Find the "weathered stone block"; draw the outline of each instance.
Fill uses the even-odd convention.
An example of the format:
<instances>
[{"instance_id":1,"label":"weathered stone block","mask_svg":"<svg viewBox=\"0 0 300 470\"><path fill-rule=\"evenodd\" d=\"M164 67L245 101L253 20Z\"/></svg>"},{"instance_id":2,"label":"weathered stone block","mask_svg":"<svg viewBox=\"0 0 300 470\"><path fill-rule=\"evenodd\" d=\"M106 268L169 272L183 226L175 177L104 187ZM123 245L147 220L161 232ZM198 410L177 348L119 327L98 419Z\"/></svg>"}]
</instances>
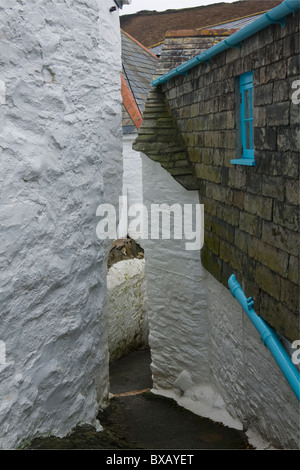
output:
<instances>
[{"instance_id":1,"label":"weathered stone block","mask_svg":"<svg viewBox=\"0 0 300 470\"><path fill-rule=\"evenodd\" d=\"M223 186L228 186L229 182L229 173L230 169L231 168L223 166L225 167L220 168L221 174L221 182Z\"/></svg>"},{"instance_id":2,"label":"weathered stone block","mask_svg":"<svg viewBox=\"0 0 300 470\"><path fill-rule=\"evenodd\" d=\"M205 147L205 133L203 132L196 132L194 136L194 145L201 148Z\"/></svg>"},{"instance_id":3,"label":"weathered stone block","mask_svg":"<svg viewBox=\"0 0 300 470\"><path fill-rule=\"evenodd\" d=\"M217 166L221 166L223 169L223 165L224 153L223 149L217 148L218 149L213 149L213 164Z\"/></svg>"},{"instance_id":4,"label":"weathered stone block","mask_svg":"<svg viewBox=\"0 0 300 470\"><path fill-rule=\"evenodd\" d=\"M293 231L298 232L299 230L299 209L297 206L286 204L286 203L274 200L273 219L274 222Z\"/></svg>"},{"instance_id":5,"label":"weathered stone block","mask_svg":"<svg viewBox=\"0 0 300 470\"><path fill-rule=\"evenodd\" d=\"M229 180L228 182L231 188L245 189L246 187L246 180L247 176L245 170L245 168L239 168L234 166L230 168L229 169Z\"/></svg>"},{"instance_id":6,"label":"weathered stone block","mask_svg":"<svg viewBox=\"0 0 300 470\"><path fill-rule=\"evenodd\" d=\"M298 54L299 55L294 55L287 60L287 73L289 77L295 76L299 74L300 70L300 55Z\"/></svg>"},{"instance_id":7,"label":"weathered stone block","mask_svg":"<svg viewBox=\"0 0 300 470\"><path fill-rule=\"evenodd\" d=\"M215 167L211 165L206 165L202 163L198 164L197 163L195 169L196 171L196 176L203 179L216 183L220 183L221 181L221 173L219 167Z\"/></svg>"},{"instance_id":8,"label":"weathered stone block","mask_svg":"<svg viewBox=\"0 0 300 470\"><path fill-rule=\"evenodd\" d=\"M238 190L234 190L233 193L233 205L237 207L238 209L243 210L244 208L244 202L245 192Z\"/></svg>"},{"instance_id":9,"label":"weathered stone block","mask_svg":"<svg viewBox=\"0 0 300 470\"><path fill-rule=\"evenodd\" d=\"M205 147L219 147L220 145L220 141L219 136L221 135L217 132L213 131L206 131L204 137L204 143Z\"/></svg>"},{"instance_id":10,"label":"weathered stone block","mask_svg":"<svg viewBox=\"0 0 300 470\"><path fill-rule=\"evenodd\" d=\"M255 259L273 271L283 276L287 277L288 258L289 258L288 254L275 248L269 244L265 243L259 239L254 237L249 239L248 252L249 256Z\"/></svg>"},{"instance_id":11,"label":"weathered stone block","mask_svg":"<svg viewBox=\"0 0 300 470\"><path fill-rule=\"evenodd\" d=\"M219 111L231 110L234 110L235 108L235 102L234 93L230 93L226 94L222 94L218 99L219 109Z\"/></svg>"},{"instance_id":12,"label":"weathered stone block","mask_svg":"<svg viewBox=\"0 0 300 470\"><path fill-rule=\"evenodd\" d=\"M200 203L205 205L204 206L205 214L210 214L214 216L216 215L216 202L212 199L204 197L206 196L201 196L201 193L200 195ZM210 226L209 229L211 228Z\"/></svg>"},{"instance_id":13,"label":"weathered stone block","mask_svg":"<svg viewBox=\"0 0 300 470\"><path fill-rule=\"evenodd\" d=\"M269 84L262 85L255 88L254 99L254 105L255 107L270 104L273 102L273 83L269 83Z\"/></svg>"},{"instance_id":14,"label":"weathered stone block","mask_svg":"<svg viewBox=\"0 0 300 470\"><path fill-rule=\"evenodd\" d=\"M298 257L291 255L290 254L288 269L288 279L292 282L296 284L299 284L299 257Z\"/></svg>"},{"instance_id":15,"label":"weathered stone block","mask_svg":"<svg viewBox=\"0 0 300 470\"><path fill-rule=\"evenodd\" d=\"M281 250L296 256L299 254L299 241L298 234L289 230L285 227L271 222L263 221L262 232L262 241L267 243Z\"/></svg>"},{"instance_id":16,"label":"weathered stone block","mask_svg":"<svg viewBox=\"0 0 300 470\"><path fill-rule=\"evenodd\" d=\"M233 226L237 226L239 222L239 215L240 211L236 208L231 205L224 204L222 205L218 205L217 208L217 216Z\"/></svg>"},{"instance_id":17,"label":"weathered stone block","mask_svg":"<svg viewBox=\"0 0 300 470\"><path fill-rule=\"evenodd\" d=\"M266 107L264 106L254 107L254 126L255 128L264 127L266 126Z\"/></svg>"},{"instance_id":18,"label":"weathered stone block","mask_svg":"<svg viewBox=\"0 0 300 470\"><path fill-rule=\"evenodd\" d=\"M273 95L273 103L283 102L288 100L290 95L290 84L289 80L278 80L274 82Z\"/></svg>"},{"instance_id":19,"label":"weathered stone block","mask_svg":"<svg viewBox=\"0 0 300 470\"><path fill-rule=\"evenodd\" d=\"M259 50L259 37L258 35L254 35L243 41L241 51L241 57L243 58L247 56L255 51L257 51L258 48Z\"/></svg>"},{"instance_id":20,"label":"weathered stone block","mask_svg":"<svg viewBox=\"0 0 300 470\"><path fill-rule=\"evenodd\" d=\"M219 133L219 142L223 144L219 146L223 147L222 148L235 150L236 142L236 131L232 130L224 130ZM230 156L233 157L233 155Z\"/></svg>"},{"instance_id":21,"label":"weathered stone block","mask_svg":"<svg viewBox=\"0 0 300 470\"><path fill-rule=\"evenodd\" d=\"M280 295L281 279L278 275L273 272L268 268L258 263L257 262L255 273L255 281L258 286L270 295L276 299L280 301Z\"/></svg>"},{"instance_id":22,"label":"weathered stone block","mask_svg":"<svg viewBox=\"0 0 300 470\"><path fill-rule=\"evenodd\" d=\"M265 28L262 30L258 32L258 44L263 45L265 45L273 43L274 39L274 26L272 25L267 28Z\"/></svg>"},{"instance_id":23,"label":"weathered stone block","mask_svg":"<svg viewBox=\"0 0 300 470\"><path fill-rule=\"evenodd\" d=\"M221 186L221 185L216 184L209 182L208 181L207 188L207 196L215 200L216 201L223 202L227 204L232 205L233 197L233 192L230 188Z\"/></svg>"},{"instance_id":24,"label":"weathered stone block","mask_svg":"<svg viewBox=\"0 0 300 470\"><path fill-rule=\"evenodd\" d=\"M242 259L241 252L236 247L229 243L223 240L220 240L220 257L227 263L235 269L239 271L241 271L242 267Z\"/></svg>"},{"instance_id":25,"label":"weathered stone block","mask_svg":"<svg viewBox=\"0 0 300 470\"><path fill-rule=\"evenodd\" d=\"M211 219L211 228L212 232L218 236L218 237L231 243L233 243L234 239L234 226L231 225L217 218L213 217Z\"/></svg>"},{"instance_id":26,"label":"weathered stone block","mask_svg":"<svg viewBox=\"0 0 300 470\"><path fill-rule=\"evenodd\" d=\"M220 240L218 236L213 232L209 231L205 231L204 238L204 243L207 248L213 253L217 255L219 255L219 250Z\"/></svg>"},{"instance_id":27,"label":"weathered stone block","mask_svg":"<svg viewBox=\"0 0 300 470\"><path fill-rule=\"evenodd\" d=\"M252 169L249 172L249 169L244 169L246 178L246 191L249 192L256 194L260 194L261 193L262 179L262 175L256 171Z\"/></svg>"},{"instance_id":28,"label":"weathered stone block","mask_svg":"<svg viewBox=\"0 0 300 470\"><path fill-rule=\"evenodd\" d=\"M283 201L284 199L284 180L282 177L278 177L266 176L262 175L262 182L261 189L262 195L277 199Z\"/></svg>"},{"instance_id":29,"label":"weathered stone block","mask_svg":"<svg viewBox=\"0 0 300 470\"><path fill-rule=\"evenodd\" d=\"M205 114L205 115L213 113L217 113L219 110L219 97L215 97L201 102L199 107L200 109L200 114Z\"/></svg>"},{"instance_id":30,"label":"weathered stone block","mask_svg":"<svg viewBox=\"0 0 300 470\"><path fill-rule=\"evenodd\" d=\"M257 237L261 237L262 227L262 219L255 215L251 214L248 213L244 211L245 212L240 212L239 226L241 230L242 230L248 233Z\"/></svg>"},{"instance_id":31,"label":"weathered stone block","mask_svg":"<svg viewBox=\"0 0 300 470\"><path fill-rule=\"evenodd\" d=\"M285 303L289 309L290 309L294 312L300 313L299 312L299 285L295 284L290 281L286 279L282 279L281 282L281 301Z\"/></svg>"},{"instance_id":32,"label":"weathered stone block","mask_svg":"<svg viewBox=\"0 0 300 470\"><path fill-rule=\"evenodd\" d=\"M291 204L298 205L299 205L300 191L300 185L298 180L295 180L287 179L285 183L285 193L286 201Z\"/></svg>"},{"instance_id":33,"label":"weathered stone block","mask_svg":"<svg viewBox=\"0 0 300 470\"><path fill-rule=\"evenodd\" d=\"M285 127L287 128L281 127L283 128L278 128L278 132L277 141L278 151L285 151L289 150L295 152L300 152L299 131L296 127Z\"/></svg>"},{"instance_id":34,"label":"weathered stone block","mask_svg":"<svg viewBox=\"0 0 300 470\"><path fill-rule=\"evenodd\" d=\"M201 149L199 148L189 148L188 153L189 153L189 157L192 162L197 162L197 164L195 167L196 171L196 175L197 177L201 177L201 175L199 173L200 166L201 166L199 162L201 162Z\"/></svg>"},{"instance_id":35,"label":"weathered stone block","mask_svg":"<svg viewBox=\"0 0 300 470\"><path fill-rule=\"evenodd\" d=\"M300 104L296 104L292 102L291 101L290 114L290 125L293 126L298 126L298 130L299 129L300 119ZM293 91L295 91L294 88Z\"/></svg>"},{"instance_id":36,"label":"weathered stone block","mask_svg":"<svg viewBox=\"0 0 300 470\"><path fill-rule=\"evenodd\" d=\"M214 125L216 130L223 129L234 129L235 127L235 111L223 111L219 113L214 115Z\"/></svg>"},{"instance_id":37,"label":"weathered stone block","mask_svg":"<svg viewBox=\"0 0 300 470\"><path fill-rule=\"evenodd\" d=\"M298 178L299 170L299 158L297 153L286 152L283 159L281 152L275 152L265 151L263 152L256 152L255 158L257 163L256 167L258 172L262 174L274 176L285 176L289 178L296 179Z\"/></svg>"},{"instance_id":38,"label":"weathered stone block","mask_svg":"<svg viewBox=\"0 0 300 470\"><path fill-rule=\"evenodd\" d=\"M255 286L255 277L257 262L249 257L246 253L243 253L242 256L243 261L242 262L242 269L243 277L248 280ZM259 289L257 285L254 290L257 290L257 294L254 298L259 299Z\"/></svg>"},{"instance_id":39,"label":"weathered stone block","mask_svg":"<svg viewBox=\"0 0 300 470\"><path fill-rule=\"evenodd\" d=\"M263 52L266 58L266 61L273 64L275 62L277 62L283 58L283 42L282 40L278 40L270 44L266 45Z\"/></svg>"},{"instance_id":40,"label":"weathered stone block","mask_svg":"<svg viewBox=\"0 0 300 470\"><path fill-rule=\"evenodd\" d=\"M266 74L269 80L274 81L282 79L284 79L288 76L291 76L288 74L287 76L287 63L286 59L279 61L266 66Z\"/></svg>"},{"instance_id":41,"label":"weathered stone block","mask_svg":"<svg viewBox=\"0 0 300 470\"><path fill-rule=\"evenodd\" d=\"M263 219L270 220L272 219L272 199L247 193L246 192L244 202L244 210L252 214L257 215Z\"/></svg>"},{"instance_id":42,"label":"weathered stone block","mask_svg":"<svg viewBox=\"0 0 300 470\"><path fill-rule=\"evenodd\" d=\"M240 49L236 48L231 48L226 51L226 64L228 64L234 61L238 61L241 55L241 53Z\"/></svg>"},{"instance_id":43,"label":"weathered stone block","mask_svg":"<svg viewBox=\"0 0 300 470\"><path fill-rule=\"evenodd\" d=\"M290 106L290 101L286 101L286 102L279 103L275 103L266 107L266 116L267 126L284 126L289 124Z\"/></svg>"},{"instance_id":44,"label":"weathered stone block","mask_svg":"<svg viewBox=\"0 0 300 470\"><path fill-rule=\"evenodd\" d=\"M189 133L185 133L183 136L183 141L184 139L185 144L188 148L195 147L195 134L194 134L190 132Z\"/></svg>"},{"instance_id":45,"label":"weathered stone block","mask_svg":"<svg viewBox=\"0 0 300 470\"><path fill-rule=\"evenodd\" d=\"M207 165L209 165L213 164L213 149L209 148L203 148L201 153L202 155L202 162Z\"/></svg>"},{"instance_id":46,"label":"weathered stone block","mask_svg":"<svg viewBox=\"0 0 300 470\"><path fill-rule=\"evenodd\" d=\"M244 253L248 253L249 234L243 231L239 228L236 228L235 231L235 237L234 242L237 248L244 252ZM249 260L251 259L247 257L248 261Z\"/></svg>"},{"instance_id":47,"label":"weathered stone block","mask_svg":"<svg viewBox=\"0 0 300 470\"><path fill-rule=\"evenodd\" d=\"M210 252L210 250L205 246L204 246L201 251L201 259L203 267L209 272L218 280L221 282L222 274L222 262L219 257Z\"/></svg>"},{"instance_id":48,"label":"weathered stone block","mask_svg":"<svg viewBox=\"0 0 300 470\"><path fill-rule=\"evenodd\" d=\"M279 302L268 294L262 291L261 296L260 310L257 311L262 317L278 331L284 336L292 342L296 339L299 339L300 334L299 329L299 316L290 310L286 305L281 302Z\"/></svg>"},{"instance_id":49,"label":"weathered stone block","mask_svg":"<svg viewBox=\"0 0 300 470\"><path fill-rule=\"evenodd\" d=\"M277 133L276 128L266 127L264 128L255 128L254 131L254 146L256 150L276 150L277 146Z\"/></svg>"}]
</instances>

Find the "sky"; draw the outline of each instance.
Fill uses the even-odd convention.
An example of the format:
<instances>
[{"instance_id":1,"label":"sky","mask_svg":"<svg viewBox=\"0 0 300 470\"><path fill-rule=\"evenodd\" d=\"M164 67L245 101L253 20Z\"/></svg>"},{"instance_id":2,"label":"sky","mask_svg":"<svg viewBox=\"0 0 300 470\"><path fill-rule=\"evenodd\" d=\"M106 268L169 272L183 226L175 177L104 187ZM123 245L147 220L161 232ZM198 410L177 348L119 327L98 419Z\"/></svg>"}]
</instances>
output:
<instances>
[{"instance_id":1,"label":"sky","mask_svg":"<svg viewBox=\"0 0 300 470\"><path fill-rule=\"evenodd\" d=\"M212 4L225 2L230 3L238 0L132 0L131 5L124 5L122 10L120 10L120 15L134 14L135 13L142 10L147 10L154 11L152 10L160 11L164 11L170 9L177 9L195 7L208 5Z\"/></svg>"}]
</instances>

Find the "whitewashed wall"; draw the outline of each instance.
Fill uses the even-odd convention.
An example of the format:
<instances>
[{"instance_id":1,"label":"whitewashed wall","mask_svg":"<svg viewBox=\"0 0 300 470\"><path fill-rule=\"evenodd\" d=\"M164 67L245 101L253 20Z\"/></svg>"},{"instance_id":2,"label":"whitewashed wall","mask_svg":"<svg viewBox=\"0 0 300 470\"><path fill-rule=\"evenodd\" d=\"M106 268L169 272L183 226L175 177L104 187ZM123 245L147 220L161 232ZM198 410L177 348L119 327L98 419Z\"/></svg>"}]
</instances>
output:
<instances>
[{"instance_id":1,"label":"whitewashed wall","mask_svg":"<svg viewBox=\"0 0 300 470\"><path fill-rule=\"evenodd\" d=\"M148 330L146 306L146 294L144 270L145 259L128 259L116 263L109 269L107 277L107 292L106 307L108 326L108 341L110 357L110 361L118 359L129 353L138 347L144 347L148 346Z\"/></svg>"},{"instance_id":2,"label":"whitewashed wall","mask_svg":"<svg viewBox=\"0 0 300 470\"><path fill-rule=\"evenodd\" d=\"M118 12L110 13L109 8L116 4L111 0L80 0L56 1L24 0L20 2L0 0L1 39L0 78L1 83L0 114L0 231L0 301L1 307L0 340L5 343L6 355L0 366L0 449L15 448L26 439L47 433L63 436L81 421L94 424L100 402L108 392L108 362L107 329L102 309L106 287L106 260L111 241L103 242L96 238L96 207L103 202L117 203L121 188L122 165L121 150L121 96L120 89L121 51Z\"/></svg>"},{"instance_id":3,"label":"whitewashed wall","mask_svg":"<svg viewBox=\"0 0 300 470\"><path fill-rule=\"evenodd\" d=\"M149 329L149 341L151 349L154 386L165 388L171 387L179 376L185 372L185 366L189 365L192 383L200 375L204 381L209 381L208 366L208 334L207 305L205 292L202 287L204 274L200 261L199 250L194 251L186 250L186 239L175 240L171 232L171 239L152 239L149 232L149 240L143 240L142 244L145 250L145 274L147 286ZM185 204L190 204L194 209L199 202L198 191L187 191L181 186L158 164L142 154L143 178L143 192L144 202L150 214L151 204L164 204L172 205L178 202L183 208Z\"/></svg>"},{"instance_id":4,"label":"whitewashed wall","mask_svg":"<svg viewBox=\"0 0 300 470\"><path fill-rule=\"evenodd\" d=\"M143 203L143 184L142 161L140 153L132 149L132 145L136 137L136 134L128 134L123 136L123 194L128 196L128 207L134 204Z\"/></svg>"}]
</instances>

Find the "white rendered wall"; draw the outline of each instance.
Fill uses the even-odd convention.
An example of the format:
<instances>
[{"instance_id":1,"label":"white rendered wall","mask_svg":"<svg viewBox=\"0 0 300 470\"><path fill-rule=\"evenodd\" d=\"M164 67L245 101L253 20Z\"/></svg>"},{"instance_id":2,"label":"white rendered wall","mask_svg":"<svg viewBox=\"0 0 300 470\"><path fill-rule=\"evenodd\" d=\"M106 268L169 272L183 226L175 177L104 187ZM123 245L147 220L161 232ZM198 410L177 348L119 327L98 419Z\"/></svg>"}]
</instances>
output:
<instances>
[{"instance_id":1,"label":"white rendered wall","mask_svg":"<svg viewBox=\"0 0 300 470\"><path fill-rule=\"evenodd\" d=\"M106 307L108 323L108 339L110 358L111 361L124 356L139 346L147 346L148 334L146 311L146 296L144 276L144 259L130 259L121 261L116 263L109 269L107 279L107 294Z\"/></svg>"},{"instance_id":2,"label":"white rendered wall","mask_svg":"<svg viewBox=\"0 0 300 470\"><path fill-rule=\"evenodd\" d=\"M143 203L143 186L142 163L142 159L140 153L132 149L132 144L136 138L136 134L128 134L123 136L123 194L128 196L128 206L139 203Z\"/></svg>"},{"instance_id":3,"label":"white rendered wall","mask_svg":"<svg viewBox=\"0 0 300 470\"><path fill-rule=\"evenodd\" d=\"M172 387L177 378L189 368L190 383L197 382L199 375L204 383L209 381L208 358L208 323L206 294L203 285L204 273L200 261L199 251L186 250L186 239L176 240L172 236L170 240L162 239L152 239L149 232L149 240L142 240L142 245L145 250L145 273L147 285L149 329L149 342L151 349L154 387L167 389ZM171 206L177 202L184 208L184 204L191 204L194 209L199 202L198 191L187 191L174 180L172 176L158 164L142 154L143 176L143 191L144 203L150 212L151 204L167 204Z\"/></svg>"},{"instance_id":4,"label":"white rendered wall","mask_svg":"<svg viewBox=\"0 0 300 470\"><path fill-rule=\"evenodd\" d=\"M0 5L1 39L0 78L1 82L0 117L0 217L1 231L0 254L0 290L1 308L0 339L6 346L5 363L0 365L0 448L7 449L17 447L26 439L47 433L63 436L80 422L95 423L99 405L108 392L108 360L107 327L102 308L106 289L106 261L111 241L103 242L96 238L96 208L103 202L117 203L121 188L122 165L121 150L121 95L120 91L121 51L118 12L110 13L109 8L115 4L112 0L84 0L52 1L24 0L20 2L1 0Z\"/></svg>"}]
</instances>

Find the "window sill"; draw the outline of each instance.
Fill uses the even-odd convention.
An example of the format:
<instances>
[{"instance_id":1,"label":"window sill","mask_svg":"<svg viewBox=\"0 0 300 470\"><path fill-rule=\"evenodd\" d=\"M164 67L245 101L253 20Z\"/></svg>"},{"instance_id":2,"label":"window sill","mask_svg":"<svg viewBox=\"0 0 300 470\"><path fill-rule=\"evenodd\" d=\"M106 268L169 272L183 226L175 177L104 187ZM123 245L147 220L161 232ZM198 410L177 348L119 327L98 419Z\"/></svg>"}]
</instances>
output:
<instances>
[{"instance_id":1,"label":"window sill","mask_svg":"<svg viewBox=\"0 0 300 470\"><path fill-rule=\"evenodd\" d=\"M255 162L254 158L237 158L239 159L234 159L230 161L230 163L235 164L250 166L255 166Z\"/></svg>"}]
</instances>

